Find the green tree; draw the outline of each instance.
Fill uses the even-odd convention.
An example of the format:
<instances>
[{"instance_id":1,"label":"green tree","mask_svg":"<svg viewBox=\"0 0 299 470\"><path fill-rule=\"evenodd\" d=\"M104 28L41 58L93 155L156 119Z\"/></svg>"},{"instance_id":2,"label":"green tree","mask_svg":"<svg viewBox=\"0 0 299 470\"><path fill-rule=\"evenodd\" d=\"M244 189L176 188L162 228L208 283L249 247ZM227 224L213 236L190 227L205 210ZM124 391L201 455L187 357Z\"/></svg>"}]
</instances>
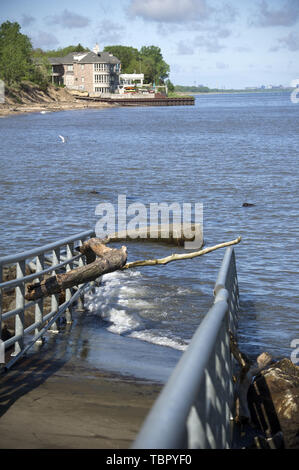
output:
<instances>
[{"instance_id":1,"label":"green tree","mask_svg":"<svg viewBox=\"0 0 299 470\"><path fill-rule=\"evenodd\" d=\"M33 65L32 70L30 76L30 80L35 83L41 86L42 89L46 90L48 86L50 80L51 72L51 65L47 57L41 49L36 49L33 54Z\"/></svg>"},{"instance_id":2,"label":"green tree","mask_svg":"<svg viewBox=\"0 0 299 470\"><path fill-rule=\"evenodd\" d=\"M158 84L164 83L165 79L169 76L170 68L168 64L164 60L160 48L156 46L143 46L140 50L140 55L142 59L142 70L144 74L146 82Z\"/></svg>"},{"instance_id":3,"label":"green tree","mask_svg":"<svg viewBox=\"0 0 299 470\"><path fill-rule=\"evenodd\" d=\"M40 55L40 50L42 54L43 55L47 57L63 57L72 52L88 52L91 50L90 49L83 47L80 43L77 45L73 45L67 46L63 48L60 48L53 50L42 51L40 48L34 50L34 55Z\"/></svg>"},{"instance_id":4,"label":"green tree","mask_svg":"<svg viewBox=\"0 0 299 470\"><path fill-rule=\"evenodd\" d=\"M7 22L2 23L0 27L0 78L9 85L15 82L19 82L25 79L29 79L32 72L33 65L32 60L32 45L30 39L25 35L20 32L20 25L16 22L5 21Z\"/></svg>"},{"instance_id":5,"label":"green tree","mask_svg":"<svg viewBox=\"0 0 299 470\"><path fill-rule=\"evenodd\" d=\"M156 46L143 46L139 51L135 48L127 46L116 45L114 46L106 46L104 51L110 52L120 60L122 73L144 73L146 83L152 83L155 81L156 84L163 83L166 78L168 77L170 69L169 65L164 60L160 48Z\"/></svg>"},{"instance_id":6,"label":"green tree","mask_svg":"<svg viewBox=\"0 0 299 470\"><path fill-rule=\"evenodd\" d=\"M104 51L112 53L116 57L120 60L122 73L133 73L139 71L139 54L138 49L132 47L119 45L113 46L105 46Z\"/></svg>"},{"instance_id":7,"label":"green tree","mask_svg":"<svg viewBox=\"0 0 299 470\"><path fill-rule=\"evenodd\" d=\"M166 83L169 92L173 92L175 91L175 87L173 83L168 79L167 81L166 79L165 85Z\"/></svg>"}]
</instances>

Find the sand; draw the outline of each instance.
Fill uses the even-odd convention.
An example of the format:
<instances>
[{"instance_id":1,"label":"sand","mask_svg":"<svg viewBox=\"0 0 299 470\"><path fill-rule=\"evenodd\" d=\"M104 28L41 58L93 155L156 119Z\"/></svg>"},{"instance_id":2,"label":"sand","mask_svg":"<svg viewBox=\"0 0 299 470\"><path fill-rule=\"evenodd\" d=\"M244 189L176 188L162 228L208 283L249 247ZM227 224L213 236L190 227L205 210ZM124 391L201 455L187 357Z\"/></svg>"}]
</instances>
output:
<instances>
[{"instance_id":1,"label":"sand","mask_svg":"<svg viewBox=\"0 0 299 470\"><path fill-rule=\"evenodd\" d=\"M47 113L52 112L72 110L89 109L94 109L109 108L117 106L117 105L107 103L103 102L94 102L89 103L81 102L75 103L61 102L57 104L35 104L14 106L0 105L0 118L17 115L31 113Z\"/></svg>"},{"instance_id":2,"label":"sand","mask_svg":"<svg viewBox=\"0 0 299 470\"><path fill-rule=\"evenodd\" d=\"M9 371L0 375L0 449L125 449L130 448L149 410L160 391L162 386L158 384L142 381L129 377L123 377L105 373L80 365L75 365L71 362L49 361L47 357L34 355L22 360L14 365Z\"/></svg>"},{"instance_id":3,"label":"sand","mask_svg":"<svg viewBox=\"0 0 299 470\"><path fill-rule=\"evenodd\" d=\"M43 91L38 85L28 82L23 82L17 87L8 87L5 91L5 98L4 103L0 103L0 118L2 118L13 115L32 113L42 113L89 108L105 108L115 106L115 105L103 102L92 102L82 101L67 89L66 88L56 87L51 84L48 85L47 91Z\"/></svg>"}]
</instances>

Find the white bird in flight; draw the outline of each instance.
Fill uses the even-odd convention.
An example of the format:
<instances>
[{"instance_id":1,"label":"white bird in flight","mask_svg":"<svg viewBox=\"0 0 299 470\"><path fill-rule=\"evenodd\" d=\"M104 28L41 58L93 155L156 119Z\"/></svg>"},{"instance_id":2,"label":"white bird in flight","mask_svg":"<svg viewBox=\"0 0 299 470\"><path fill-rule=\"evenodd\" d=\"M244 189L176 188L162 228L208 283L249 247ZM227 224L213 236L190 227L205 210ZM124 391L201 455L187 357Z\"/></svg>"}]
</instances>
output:
<instances>
[{"instance_id":1,"label":"white bird in flight","mask_svg":"<svg viewBox=\"0 0 299 470\"><path fill-rule=\"evenodd\" d=\"M59 135L59 136L61 139L64 144L65 142L65 138L63 136Z\"/></svg>"}]
</instances>

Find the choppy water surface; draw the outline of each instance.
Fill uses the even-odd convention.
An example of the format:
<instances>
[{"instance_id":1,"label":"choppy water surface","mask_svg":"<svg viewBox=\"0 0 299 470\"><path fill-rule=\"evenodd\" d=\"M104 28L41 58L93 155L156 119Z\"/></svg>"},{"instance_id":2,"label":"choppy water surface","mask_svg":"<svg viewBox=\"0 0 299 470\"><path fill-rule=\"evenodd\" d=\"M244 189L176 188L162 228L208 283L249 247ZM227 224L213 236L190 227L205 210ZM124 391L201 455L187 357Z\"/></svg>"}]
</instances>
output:
<instances>
[{"instance_id":1,"label":"choppy water surface","mask_svg":"<svg viewBox=\"0 0 299 470\"><path fill-rule=\"evenodd\" d=\"M1 144L0 157L1 241L0 256L28 249L96 226L95 206L102 201L116 204L118 194L126 195L128 202L204 203L204 238L207 246L242 236L243 240L236 250L241 299L240 326L240 339L243 350L253 356L266 349L276 357L290 355L292 339L299 337L298 318L298 250L297 246L298 216L298 127L299 105L292 104L288 93L208 95L197 97L195 107L119 108L24 115L0 119ZM89 342L96 344L98 338L120 338L126 338L122 361L127 347L132 349L143 341L142 366L150 368L153 354L163 355L163 364L173 364L174 350L177 358L186 347L196 327L212 302L212 289L225 250L219 250L204 257L160 267L148 267L105 275L96 295L88 298L86 322L89 326ZM174 250L166 245L129 243L129 260L165 256ZM96 363L95 350L90 348L86 358ZM244 202L254 203L254 207L241 207ZM66 143L62 144L59 134L66 137ZM100 194L90 194L94 189Z\"/></svg>"}]
</instances>

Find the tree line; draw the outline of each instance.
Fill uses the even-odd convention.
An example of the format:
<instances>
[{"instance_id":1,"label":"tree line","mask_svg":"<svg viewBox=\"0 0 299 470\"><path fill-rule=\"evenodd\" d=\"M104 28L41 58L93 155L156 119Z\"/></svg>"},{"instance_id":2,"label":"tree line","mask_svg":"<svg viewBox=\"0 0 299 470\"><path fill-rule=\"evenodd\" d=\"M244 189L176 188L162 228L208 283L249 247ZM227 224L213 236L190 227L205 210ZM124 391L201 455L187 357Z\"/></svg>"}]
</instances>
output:
<instances>
[{"instance_id":1,"label":"tree line","mask_svg":"<svg viewBox=\"0 0 299 470\"><path fill-rule=\"evenodd\" d=\"M91 50L79 44L53 50L44 50L40 48L34 49L30 38L26 35L21 33L21 26L16 22L6 21L0 25L0 78L8 85L17 84L25 80L29 80L42 86L46 87L50 80L51 66L48 59L50 57L62 57L71 52L83 52ZM118 45L112 45L104 47L104 51L108 51L118 58L121 62L122 67L121 69L122 73L143 73L145 78L145 83L155 83L155 85L167 84L171 90L173 86L169 79L170 67L165 61L160 48L156 46L144 46L139 49L133 47Z\"/></svg>"}]
</instances>

